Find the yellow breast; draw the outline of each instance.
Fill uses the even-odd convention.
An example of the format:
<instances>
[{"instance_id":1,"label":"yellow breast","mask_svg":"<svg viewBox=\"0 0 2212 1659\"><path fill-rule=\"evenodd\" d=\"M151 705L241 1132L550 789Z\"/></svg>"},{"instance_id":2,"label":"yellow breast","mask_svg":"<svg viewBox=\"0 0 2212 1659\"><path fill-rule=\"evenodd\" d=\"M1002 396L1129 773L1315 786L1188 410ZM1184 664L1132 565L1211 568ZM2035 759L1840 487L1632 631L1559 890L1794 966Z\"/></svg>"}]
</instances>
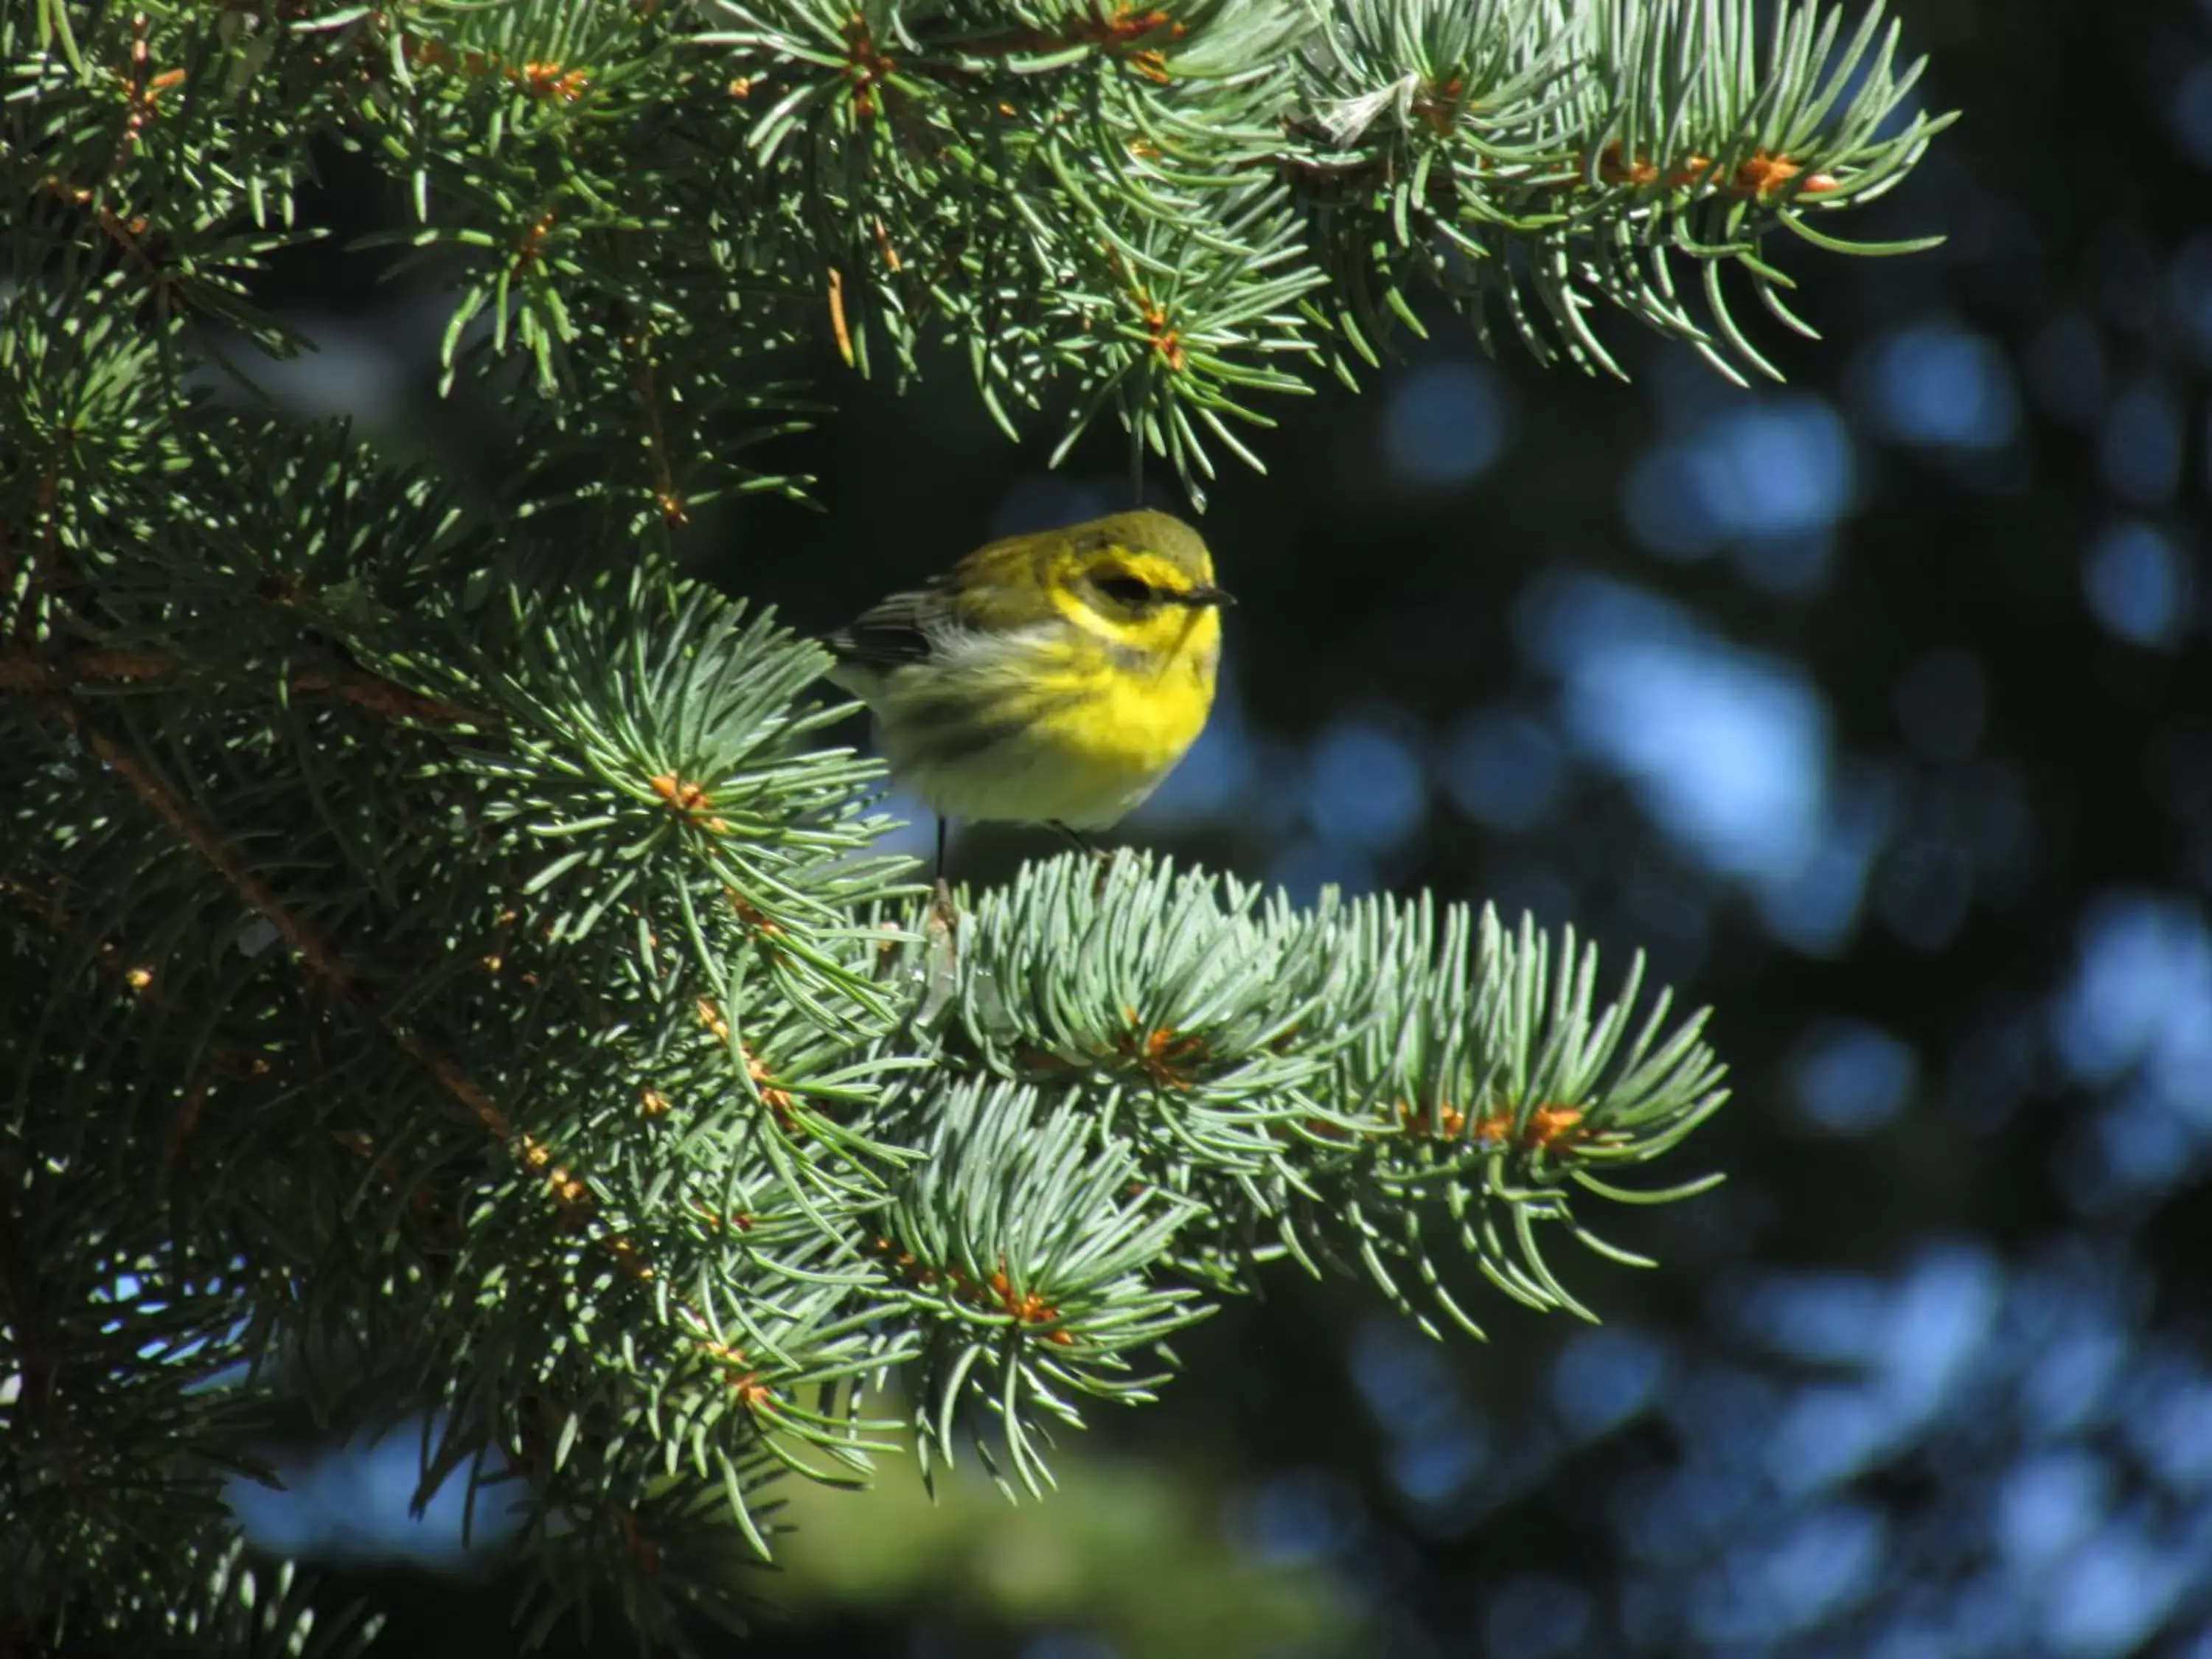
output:
<instances>
[{"instance_id":1,"label":"yellow breast","mask_svg":"<svg viewBox=\"0 0 2212 1659\"><path fill-rule=\"evenodd\" d=\"M1199 617L1184 647L1156 660L1133 652L1104 650L1085 640L1051 671L1040 675L1038 715L1018 748L1024 769L1040 790L1062 798L1048 816L1079 828L1105 828L1141 803L1188 751L1206 725L1214 695L1218 624L1208 615Z\"/></svg>"},{"instance_id":2,"label":"yellow breast","mask_svg":"<svg viewBox=\"0 0 2212 1659\"><path fill-rule=\"evenodd\" d=\"M1091 764L1118 774L1158 775L1174 765L1198 737L1208 717L1214 691L1216 651L1187 650L1157 665L1112 659L1093 647L1079 653L1088 660L1042 678L1050 696L1038 724L1038 735L1082 756Z\"/></svg>"},{"instance_id":3,"label":"yellow breast","mask_svg":"<svg viewBox=\"0 0 2212 1659\"><path fill-rule=\"evenodd\" d=\"M1105 829L1143 801L1187 751L1206 723L1215 688L1219 625L1208 613L1192 617L1194 626L1171 653L1152 653L1117 649L1072 629L1001 647L979 661L957 700L968 718L953 720L945 673L933 677L931 696L896 695L877 699L882 736L894 769L933 809L955 817L1031 823L1058 821L1078 830ZM989 707L997 717L979 721L972 716L978 707Z\"/></svg>"}]
</instances>

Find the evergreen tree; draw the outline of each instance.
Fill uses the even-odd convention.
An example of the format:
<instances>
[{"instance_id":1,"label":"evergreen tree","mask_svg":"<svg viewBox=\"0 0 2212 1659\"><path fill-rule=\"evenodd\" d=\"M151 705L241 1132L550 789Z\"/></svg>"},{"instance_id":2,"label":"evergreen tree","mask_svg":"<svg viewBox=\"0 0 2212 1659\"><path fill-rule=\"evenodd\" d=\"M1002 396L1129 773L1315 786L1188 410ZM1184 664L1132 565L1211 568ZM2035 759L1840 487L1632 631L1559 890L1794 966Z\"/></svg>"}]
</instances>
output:
<instances>
[{"instance_id":1,"label":"evergreen tree","mask_svg":"<svg viewBox=\"0 0 2212 1659\"><path fill-rule=\"evenodd\" d=\"M451 1478L512 1516L533 1631L596 1604L653 1639L694 1609L734 1618L733 1564L769 1553L777 1480L865 1481L896 1427L864 1416L863 1389L893 1380L927 1470L972 1449L1013 1492L1048 1484L1049 1431L1091 1401L1142 1401L1175 1364L1169 1340L1274 1259L1358 1272L1424 1328L1475 1330L1468 1273L1520 1303L1584 1314L1542 1248L1564 1234L1612 1256L1585 1211L1694 1193L1632 1179L1721 1103L1718 1062L1632 969L1607 1001L1588 949L1426 899L1287 902L1139 854L1042 860L933 932L907 863L877 852L876 765L831 745L819 647L678 573L672 550L690 514L730 491L803 489L754 461L802 413L782 362L824 333L853 369L897 378L957 362L1009 435L1056 421L1059 453L1109 410L1192 499L1316 362L1348 380L1444 311L1591 370L1615 371L1593 319L1610 309L1693 343L1724 374L1771 372L1730 309L1745 288L1790 327L1778 233L1844 252L1824 217L1895 185L1942 123L1914 110L1892 28L1800 0L514 0L495 5L15 2L0 20L8 268L0 328L0 1632L20 1643L350 1651L374 1620L313 1620L288 1567L246 1567L221 1495L280 1401L336 1429L419 1417L425 1494ZM255 303L260 263L305 238L317 164L348 150L404 190L412 223L360 252L450 278L444 375L497 396L524 458L489 495L239 396L238 339L280 356L311 347Z\"/></svg>"}]
</instances>

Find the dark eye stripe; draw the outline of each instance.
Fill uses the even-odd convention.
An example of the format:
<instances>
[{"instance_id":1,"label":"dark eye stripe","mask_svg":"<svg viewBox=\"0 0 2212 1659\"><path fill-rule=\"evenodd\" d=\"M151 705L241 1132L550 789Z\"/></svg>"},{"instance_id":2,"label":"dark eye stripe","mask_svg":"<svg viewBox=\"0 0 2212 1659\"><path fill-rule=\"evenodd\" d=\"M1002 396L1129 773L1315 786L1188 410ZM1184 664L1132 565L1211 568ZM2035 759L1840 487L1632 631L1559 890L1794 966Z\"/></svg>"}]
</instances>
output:
<instances>
[{"instance_id":1,"label":"dark eye stripe","mask_svg":"<svg viewBox=\"0 0 2212 1659\"><path fill-rule=\"evenodd\" d=\"M1124 604L1137 605L1150 602L1156 597L1157 590L1141 579L1130 575L1119 575L1098 579L1097 585L1103 593Z\"/></svg>"}]
</instances>

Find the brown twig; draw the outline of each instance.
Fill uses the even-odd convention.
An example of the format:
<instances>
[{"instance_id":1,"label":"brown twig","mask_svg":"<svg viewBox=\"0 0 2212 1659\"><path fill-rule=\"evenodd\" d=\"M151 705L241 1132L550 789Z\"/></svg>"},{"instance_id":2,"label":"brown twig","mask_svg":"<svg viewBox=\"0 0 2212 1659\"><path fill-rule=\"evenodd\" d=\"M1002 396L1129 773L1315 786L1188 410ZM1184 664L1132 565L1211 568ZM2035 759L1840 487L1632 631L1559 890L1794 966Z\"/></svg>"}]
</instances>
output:
<instances>
[{"instance_id":1,"label":"brown twig","mask_svg":"<svg viewBox=\"0 0 2212 1659\"><path fill-rule=\"evenodd\" d=\"M125 684L168 678L181 672L179 661L153 653L118 647L95 647L42 653L28 647L0 648L0 692L64 695L80 686ZM497 713L471 709L424 696L362 668L348 666L298 672L289 683L293 691L309 694L332 693L357 707L387 718L411 720L431 725L495 727L504 722Z\"/></svg>"},{"instance_id":2,"label":"brown twig","mask_svg":"<svg viewBox=\"0 0 2212 1659\"><path fill-rule=\"evenodd\" d=\"M689 523L687 506L677 490L667 453L667 446L661 420L653 362L645 348L647 337L641 333L626 337L623 346L634 359L633 386L646 419L648 456L653 471L655 498L665 525L673 527Z\"/></svg>"},{"instance_id":3,"label":"brown twig","mask_svg":"<svg viewBox=\"0 0 2212 1659\"><path fill-rule=\"evenodd\" d=\"M41 653L28 648L0 648L0 691L60 694L81 684L123 683L162 678L170 672L173 665L166 659L153 654L112 648L93 648L64 653Z\"/></svg>"},{"instance_id":4,"label":"brown twig","mask_svg":"<svg viewBox=\"0 0 2212 1659\"><path fill-rule=\"evenodd\" d=\"M331 949L298 918L232 852L211 828L200 822L140 759L96 730L87 733L94 752L178 836L222 877L260 917L274 927L320 980L348 996L357 996L351 977ZM84 731L87 723L79 719L72 722Z\"/></svg>"}]
</instances>

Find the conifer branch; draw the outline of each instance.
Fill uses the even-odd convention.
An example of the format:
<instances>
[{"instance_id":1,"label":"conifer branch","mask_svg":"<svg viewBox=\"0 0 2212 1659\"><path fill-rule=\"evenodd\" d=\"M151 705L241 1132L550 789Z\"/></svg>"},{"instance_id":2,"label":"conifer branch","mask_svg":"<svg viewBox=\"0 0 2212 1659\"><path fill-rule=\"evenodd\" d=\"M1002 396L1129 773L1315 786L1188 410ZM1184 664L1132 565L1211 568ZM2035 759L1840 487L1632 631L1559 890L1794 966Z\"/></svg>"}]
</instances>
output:
<instances>
[{"instance_id":1,"label":"conifer branch","mask_svg":"<svg viewBox=\"0 0 2212 1659\"><path fill-rule=\"evenodd\" d=\"M523 1577L526 1632L605 1603L655 1641L693 1612L742 1618L732 1565L770 1553L779 1480L866 1481L900 1426L865 1415L891 1398L932 1470L973 1449L1013 1492L1050 1486L1052 1431L1163 1387L1176 1334L1277 1263L1358 1273L1426 1330L1477 1330L1482 1295L1587 1315L1552 1244L1638 1262L1593 1229L1595 1212L1700 1191L1637 1183L1723 1102L1718 1060L1632 970L1607 1002L1586 947L1428 900L1287 901L1142 855L1036 862L1002 891L965 894L957 952L880 837L876 765L830 743L821 648L677 574L669 532L722 493L805 489L757 451L819 410L781 363L810 341L905 383L951 355L1010 434L1048 414L1066 447L1108 410L1195 492L1318 362L1349 380L1450 311L1601 371L1608 311L1692 342L1729 373L1766 367L1722 284L1748 285L1787 327L1772 234L1838 247L1826 217L1893 189L1947 119L1922 113L1877 6L1850 33L1816 0L520 0L476 8L39 4L1 14L0 908L0 1631L348 1654L365 1623L307 1626L289 1569L243 1565L222 1494L285 1400L343 1432L406 1416L422 1425L421 1494L453 1480ZM365 254L452 282L443 374L499 401L531 458L483 504L323 424L217 408L198 390L223 331L283 354L306 345L253 298L261 262L306 237L311 158L336 143L383 170L406 204Z\"/></svg>"}]
</instances>

